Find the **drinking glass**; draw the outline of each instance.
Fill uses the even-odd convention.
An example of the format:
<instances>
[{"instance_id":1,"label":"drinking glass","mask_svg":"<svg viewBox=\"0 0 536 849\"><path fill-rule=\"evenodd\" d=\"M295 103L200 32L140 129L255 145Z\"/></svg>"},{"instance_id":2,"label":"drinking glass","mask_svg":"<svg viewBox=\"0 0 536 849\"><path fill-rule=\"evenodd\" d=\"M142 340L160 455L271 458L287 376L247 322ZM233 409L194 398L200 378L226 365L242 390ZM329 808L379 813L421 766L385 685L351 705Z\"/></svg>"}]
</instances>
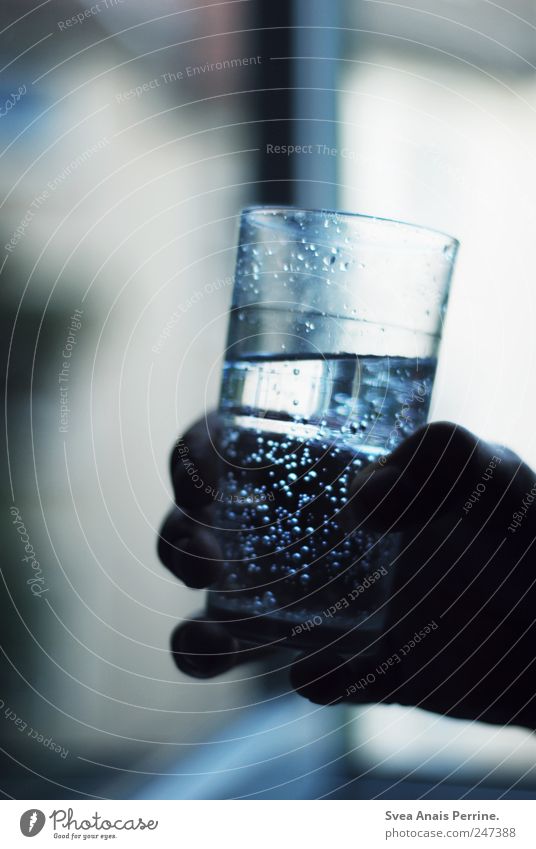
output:
<instances>
[{"instance_id":1,"label":"drinking glass","mask_svg":"<svg viewBox=\"0 0 536 849\"><path fill-rule=\"evenodd\" d=\"M396 221L361 215L289 208L251 207L242 211L234 288L220 398L222 471L215 500L215 528L225 557L221 577L208 591L207 616L225 624L232 633L253 644L287 645L296 648L337 644L338 650L363 650L382 631L400 543L399 535L368 532L348 501L352 476L390 451L427 420L450 281L458 242L444 233Z\"/></svg>"}]
</instances>

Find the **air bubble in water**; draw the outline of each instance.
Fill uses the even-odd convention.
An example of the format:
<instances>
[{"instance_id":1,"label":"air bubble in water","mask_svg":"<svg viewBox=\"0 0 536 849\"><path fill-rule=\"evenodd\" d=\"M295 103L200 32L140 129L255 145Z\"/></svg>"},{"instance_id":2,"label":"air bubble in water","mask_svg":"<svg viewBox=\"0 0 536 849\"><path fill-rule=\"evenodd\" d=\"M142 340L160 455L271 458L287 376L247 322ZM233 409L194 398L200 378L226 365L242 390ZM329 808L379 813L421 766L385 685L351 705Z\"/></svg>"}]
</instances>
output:
<instances>
[{"instance_id":1,"label":"air bubble in water","mask_svg":"<svg viewBox=\"0 0 536 849\"><path fill-rule=\"evenodd\" d=\"M238 618L266 611L284 620L299 615L305 619L346 594L347 589L377 566L379 553L375 534L355 534L345 540L346 529L337 516L346 502L348 487L353 474L368 461L376 458L396 420L404 426L400 412L415 385L421 385L424 376L429 388L434 367L419 362L418 373L410 361L391 357L388 371L382 358L362 356L353 358L317 356L308 351L302 360L281 355L270 362L264 355L226 364L228 378L224 377L223 412L234 423L226 428L223 455L230 462L218 486L230 495L249 493L246 502L214 504L221 514L216 524L224 527L227 520L233 533L222 534L225 563L220 606ZM419 425L427 412L421 400L408 411L412 427ZM255 417L258 403L258 427L236 426L241 416ZM322 588L317 599L306 599L305 585L314 578L314 587ZM304 408L298 424L294 412L296 398ZM393 439L401 441L403 427L399 427ZM341 622L350 616L350 611L340 611ZM361 598L354 608L358 614L363 610ZM218 590L214 590L215 605L220 605ZM381 542L383 559L388 538ZM359 416L355 413L357 394L359 401ZM270 418L277 420L277 428L271 426ZM375 418L381 406L382 419ZM271 595L264 591L269 583Z\"/></svg>"}]
</instances>

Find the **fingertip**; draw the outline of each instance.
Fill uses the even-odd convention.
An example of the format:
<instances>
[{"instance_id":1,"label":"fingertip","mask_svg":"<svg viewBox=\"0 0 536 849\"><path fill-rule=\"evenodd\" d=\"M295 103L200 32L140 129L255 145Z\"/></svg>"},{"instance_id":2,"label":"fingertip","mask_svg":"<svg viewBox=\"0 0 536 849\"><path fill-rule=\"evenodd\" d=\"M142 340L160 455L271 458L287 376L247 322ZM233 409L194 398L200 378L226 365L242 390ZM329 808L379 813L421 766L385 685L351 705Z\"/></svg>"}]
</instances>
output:
<instances>
[{"instance_id":1,"label":"fingertip","mask_svg":"<svg viewBox=\"0 0 536 849\"><path fill-rule=\"evenodd\" d=\"M210 678L224 673L234 666L236 662L236 653L239 647L236 639L222 626L215 623L209 623L202 620L191 620L178 626L171 636L171 652L174 661L179 670L192 677L203 679Z\"/></svg>"},{"instance_id":2,"label":"fingertip","mask_svg":"<svg viewBox=\"0 0 536 849\"><path fill-rule=\"evenodd\" d=\"M202 472L199 467L194 464L192 466L183 464L179 462L172 468L171 477L175 503L180 507L187 509L196 510L208 506L214 499L213 493L217 491L217 487L208 481L208 475Z\"/></svg>"},{"instance_id":3,"label":"fingertip","mask_svg":"<svg viewBox=\"0 0 536 849\"><path fill-rule=\"evenodd\" d=\"M176 442L171 453L170 462L170 472L174 493L175 501L178 506L193 509L199 509L211 503L218 488L217 484L219 473L220 458L216 447L221 430L221 419L217 413L210 413L190 427Z\"/></svg>"},{"instance_id":4,"label":"fingertip","mask_svg":"<svg viewBox=\"0 0 536 849\"><path fill-rule=\"evenodd\" d=\"M393 452L391 456L396 464L401 468L411 468L412 474L419 476L423 473L427 475L436 464L442 463L447 469L460 466L474 456L480 446L486 445L467 429L461 425L444 420L429 423L416 431L401 443Z\"/></svg>"},{"instance_id":5,"label":"fingertip","mask_svg":"<svg viewBox=\"0 0 536 849\"><path fill-rule=\"evenodd\" d=\"M218 578L221 567L221 551L218 543L212 534L203 530L197 530L190 536L181 537L173 543L169 543L167 558L165 564L174 575L189 587L193 589L203 589L214 583Z\"/></svg>"}]
</instances>

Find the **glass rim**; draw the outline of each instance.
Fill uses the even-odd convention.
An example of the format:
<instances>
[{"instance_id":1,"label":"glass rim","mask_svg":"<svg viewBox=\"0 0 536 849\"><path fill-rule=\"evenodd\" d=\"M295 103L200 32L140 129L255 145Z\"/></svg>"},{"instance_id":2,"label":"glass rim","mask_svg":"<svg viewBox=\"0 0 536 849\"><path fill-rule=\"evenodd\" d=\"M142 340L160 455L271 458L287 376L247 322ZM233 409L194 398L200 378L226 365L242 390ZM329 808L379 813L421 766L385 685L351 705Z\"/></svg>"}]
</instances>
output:
<instances>
[{"instance_id":1,"label":"glass rim","mask_svg":"<svg viewBox=\"0 0 536 849\"><path fill-rule=\"evenodd\" d=\"M266 212L274 214L288 212L292 212L318 216L329 215L343 219L349 222L356 220L362 220L368 222L380 222L413 231L438 237L450 244L456 252L461 243L457 238L444 231L431 227L391 218L361 213L342 211L326 208L311 208L280 204L252 204L241 208L240 216L251 213Z\"/></svg>"}]
</instances>

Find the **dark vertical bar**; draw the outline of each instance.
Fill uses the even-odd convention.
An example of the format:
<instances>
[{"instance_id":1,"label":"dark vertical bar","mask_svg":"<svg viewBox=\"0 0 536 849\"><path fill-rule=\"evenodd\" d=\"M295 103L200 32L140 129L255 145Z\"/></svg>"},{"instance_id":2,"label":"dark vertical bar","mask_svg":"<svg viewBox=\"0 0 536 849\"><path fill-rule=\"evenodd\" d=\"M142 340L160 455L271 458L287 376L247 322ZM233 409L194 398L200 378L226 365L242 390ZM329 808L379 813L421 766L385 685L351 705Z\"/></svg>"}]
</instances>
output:
<instances>
[{"instance_id":1,"label":"dark vertical bar","mask_svg":"<svg viewBox=\"0 0 536 849\"><path fill-rule=\"evenodd\" d=\"M255 202L269 204L291 204L306 207L336 208L338 203L337 185L339 168L337 145L337 75L340 44L340 0L283 0L253 0L253 23L257 30L257 54L263 58L258 69L255 109L258 132L258 181ZM299 146L299 151L290 154L286 152L289 146Z\"/></svg>"},{"instance_id":2,"label":"dark vertical bar","mask_svg":"<svg viewBox=\"0 0 536 849\"><path fill-rule=\"evenodd\" d=\"M295 204L293 157L269 152L275 147L292 143L292 123L294 103L292 93L293 63L291 59L277 59L273 57L289 57L293 55L293 44L292 29L294 0L254 0L254 25L257 29L257 54L263 58L259 67L255 108L258 131L258 181L256 202L266 204Z\"/></svg>"},{"instance_id":3,"label":"dark vertical bar","mask_svg":"<svg viewBox=\"0 0 536 849\"><path fill-rule=\"evenodd\" d=\"M338 179L340 160L337 127L337 83L340 47L340 0L293 0L294 25L292 74L293 98L293 142L304 151L294 156L295 204L307 208L337 208L339 204Z\"/></svg>"}]
</instances>

